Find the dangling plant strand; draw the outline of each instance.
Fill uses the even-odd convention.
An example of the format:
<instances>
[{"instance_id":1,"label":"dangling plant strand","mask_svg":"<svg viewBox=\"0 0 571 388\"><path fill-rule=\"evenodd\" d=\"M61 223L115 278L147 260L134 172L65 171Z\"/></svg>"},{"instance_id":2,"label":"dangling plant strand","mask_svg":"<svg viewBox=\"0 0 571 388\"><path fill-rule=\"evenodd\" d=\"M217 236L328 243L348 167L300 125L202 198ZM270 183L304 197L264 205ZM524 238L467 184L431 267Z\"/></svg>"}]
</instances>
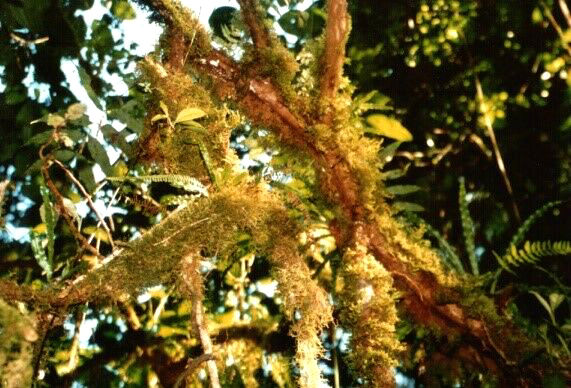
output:
<instances>
[{"instance_id":1,"label":"dangling plant strand","mask_svg":"<svg viewBox=\"0 0 571 388\"><path fill-rule=\"evenodd\" d=\"M464 177L459 177L459 205L464 241L472 272L475 275L479 275L478 262L475 251L475 227L469 211Z\"/></svg>"}]
</instances>

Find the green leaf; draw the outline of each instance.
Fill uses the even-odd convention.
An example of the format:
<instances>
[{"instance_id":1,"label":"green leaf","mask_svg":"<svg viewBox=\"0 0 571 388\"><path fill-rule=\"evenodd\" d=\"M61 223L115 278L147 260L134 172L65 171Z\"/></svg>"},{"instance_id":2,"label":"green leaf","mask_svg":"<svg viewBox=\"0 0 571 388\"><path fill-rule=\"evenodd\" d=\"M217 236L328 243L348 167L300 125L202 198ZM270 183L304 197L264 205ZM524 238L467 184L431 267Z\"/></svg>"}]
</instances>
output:
<instances>
[{"instance_id":1,"label":"green leaf","mask_svg":"<svg viewBox=\"0 0 571 388\"><path fill-rule=\"evenodd\" d=\"M113 126L107 124L102 127L101 130L106 140L112 145L119 148L129 158L133 153L133 145L128 142L126 138L130 133L129 131L125 129L121 131L117 131Z\"/></svg>"},{"instance_id":2,"label":"green leaf","mask_svg":"<svg viewBox=\"0 0 571 388\"><path fill-rule=\"evenodd\" d=\"M78 67L78 71L82 86L83 86L87 93L90 98L98 109L103 109L97 94L93 89L91 85L92 79L91 77L83 67Z\"/></svg>"},{"instance_id":3,"label":"green leaf","mask_svg":"<svg viewBox=\"0 0 571 388\"><path fill-rule=\"evenodd\" d=\"M425 210L422 206L415 203L398 201L393 203L393 206L396 210L401 211L417 212L421 212Z\"/></svg>"},{"instance_id":4,"label":"green leaf","mask_svg":"<svg viewBox=\"0 0 571 388\"><path fill-rule=\"evenodd\" d=\"M78 174L81 181L86 188L88 192L92 192L95 190L96 186L95 178L94 177L92 167L91 165L87 165L80 169Z\"/></svg>"},{"instance_id":5,"label":"green leaf","mask_svg":"<svg viewBox=\"0 0 571 388\"><path fill-rule=\"evenodd\" d=\"M106 175L112 175L112 170L107 153L102 145L93 137L89 136L88 143L87 142L88 149L95 161L101 168Z\"/></svg>"},{"instance_id":6,"label":"green leaf","mask_svg":"<svg viewBox=\"0 0 571 388\"><path fill-rule=\"evenodd\" d=\"M404 195L416 192L420 190L420 187L415 185L396 185L392 186L386 187L386 189L390 194L397 195Z\"/></svg>"},{"instance_id":7,"label":"green leaf","mask_svg":"<svg viewBox=\"0 0 571 388\"><path fill-rule=\"evenodd\" d=\"M379 155L380 159L384 162L388 159L393 157L396 151L401 144L402 143L397 141L385 146L379 151Z\"/></svg>"},{"instance_id":8,"label":"green leaf","mask_svg":"<svg viewBox=\"0 0 571 388\"><path fill-rule=\"evenodd\" d=\"M385 180L392 180L397 179L403 177L406 173L410 164L408 164L402 169L395 169L382 172L382 179Z\"/></svg>"},{"instance_id":9,"label":"green leaf","mask_svg":"<svg viewBox=\"0 0 571 388\"><path fill-rule=\"evenodd\" d=\"M135 10L133 8L127 1L123 0L114 0L111 8L111 12L118 18L124 20L130 20L135 18L136 16Z\"/></svg>"},{"instance_id":10,"label":"green leaf","mask_svg":"<svg viewBox=\"0 0 571 388\"><path fill-rule=\"evenodd\" d=\"M35 135L29 139L28 140L25 144L26 145L42 145L48 142L51 137L53 134L53 130L49 130L42 132Z\"/></svg>"},{"instance_id":11,"label":"green leaf","mask_svg":"<svg viewBox=\"0 0 571 388\"><path fill-rule=\"evenodd\" d=\"M538 301L539 301L549 314L551 321L556 326L556 322L555 317L553 311L550 305L538 292L534 291L529 291L531 294L535 296Z\"/></svg>"},{"instance_id":12,"label":"green leaf","mask_svg":"<svg viewBox=\"0 0 571 388\"><path fill-rule=\"evenodd\" d=\"M66 162L70 161L72 159L76 156L76 152L69 150L56 150L54 153L55 158L60 161L65 163Z\"/></svg>"},{"instance_id":13,"label":"green leaf","mask_svg":"<svg viewBox=\"0 0 571 388\"><path fill-rule=\"evenodd\" d=\"M555 293L551 293L549 296L549 300L552 311L555 311L560 304L565 300L565 296L561 294Z\"/></svg>"},{"instance_id":14,"label":"green leaf","mask_svg":"<svg viewBox=\"0 0 571 388\"><path fill-rule=\"evenodd\" d=\"M368 133L382 136L394 139L402 142L407 141L411 141L413 138L412 134L397 120L381 114L374 114L367 117L366 121L371 126L365 130Z\"/></svg>"},{"instance_id":15,"label":"green leaf","mask_svg":"<svg viewBox=\"0 0 571 388\"><path fill-rule=\"evenodd\" d=\"M45 251L42 246L42 239L36 232L30 232L30 238L31 246L34 257L39 265L46 273L48 280L51 280L52 273L52 267L46 255Z\"/></svg>"},{"instance_id":16,"label":"green leaf","mask_svg":"<svg viewBox=\"0 0 571 388\"><path fill-rule=\"evenodd\" d=\"M27 94L27 90L26 89L22 87L17 87L19 88L11 88L5 91L4 103L7 105L15 105L20 103L26 100L28 96Z\"/></svg>"},{"instance_id":17,"label":"green leaf","mask_svg":"<svg viewBox=\"0 0 571 388\"><path fill-rule=\"evenodd\" d=\"M142 112L139 112L140 107L138 101L134 99L132 99L126 103L118 109L109 112L109 116L113 118L117 119L127 125L127 127L137 133L141 133L143 130L143 125Z\"/></svg>"},{"instance_id":18,"label":"green leaf","mask_svg":"<svg viewBox=\"0 0 571 388\"><path fill-rule=\"evenodd\" d=\"M174 124L181 123L185 124L188 122L192 122L197 119L206 116L206 113L202 110L198 108L186 108L179 112L175 120Z\"/></svg>"}]
</instances>

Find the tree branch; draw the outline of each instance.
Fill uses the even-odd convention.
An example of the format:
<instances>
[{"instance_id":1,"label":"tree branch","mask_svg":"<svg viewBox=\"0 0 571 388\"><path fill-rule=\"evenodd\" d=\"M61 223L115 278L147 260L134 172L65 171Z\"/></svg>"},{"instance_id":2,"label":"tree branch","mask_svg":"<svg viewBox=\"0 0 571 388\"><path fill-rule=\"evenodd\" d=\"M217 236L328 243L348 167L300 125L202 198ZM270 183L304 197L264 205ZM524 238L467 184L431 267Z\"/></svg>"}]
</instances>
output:
<instances>
[{"instance_id":1,"label":"tree branch","mask_svg":"<svg viewBox=\"0 0 571 388\"><path fill-rule=\"evenodd\" d=\"M183 289L190 297L192 304L192 309L191 313L195 332L197 333L205 355L213 355L213 346L204 317L204 310L202 302L203 296L203 283L200 271L199 255L195 253L191 253L182 259L180 279ZM210 380L210 386L213 388L220 388L220 384L218 374L218 370L214 358L210 358L206 362Z\"/></svg>"},{"instance_id":2,"label":"tree branch","mask_svg":"<svg viewBox=\"0 0 571 388\"><path fill-rule=\"evenodd\" d=\"M268 28L264 23L264 19L260 13L260 7L257 0L238 0L242 14L242 15L250 33L254 46L258 50L269 47L270 43L270 36Z\"/></svg>"},{"instance_id":3,"label":"tree branch","mask_svg":"<svg viewBox=\"0 0 571 388\"><path fill-rule=\"evenodd\" d=\"M347 10L347 0L329 0L327 4L327 20L325 36L324 53L321 59L322 73L320 84L321 97L327 99L332 98L336 95L340 82L342 74L342 68L345 57L345 45L350 29L350 19Z\"/></svg>"}]
</instances>

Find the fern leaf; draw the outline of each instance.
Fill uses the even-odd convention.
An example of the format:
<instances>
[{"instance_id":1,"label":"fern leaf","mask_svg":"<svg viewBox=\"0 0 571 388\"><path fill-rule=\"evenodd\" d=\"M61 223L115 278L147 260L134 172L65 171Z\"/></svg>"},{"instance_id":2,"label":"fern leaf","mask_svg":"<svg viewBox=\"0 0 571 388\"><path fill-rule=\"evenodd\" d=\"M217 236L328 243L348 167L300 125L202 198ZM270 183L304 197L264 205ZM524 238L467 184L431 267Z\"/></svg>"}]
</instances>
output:
<instances>
[{"instance_id":1,"label":"fern leaf","mask_svg":"<svg viewBox=\"0 0 571 388\"><path fill-rule=\"evenodd\" d=\"M129 181L135 183L167 183L174 187L179 188L191 193L195 193L208 197L208 192L205 186L196 179L192 177L184 175L169 174L167 175L155 175L137 176L115 177L107 177L108 180L113 181L120 181L118 182Z\"/></svg>"},{"instance_id":2,"label":"fern leaf","mask_svg":"<svg viewBox=\"0 0 571 388\"><path fill-rule=\"evenodd\" d=\"M441 257L444 264L455 271L460 274L465 274L465 271L461 262L453 247L445 239L438 230L434 228L428 223L416 214L407 211L404 213L405 217L415 224L419 224L423 226L427 234L435 238L439 245L439 252L441 252Z\"/></svg>"},{"instance_id":3,"label":"fern leaf","mask_svg":"<svg viewBox=\"0 0 571 388\"><path fill-rule=\"evenodd\" d=\"M524 239L525 235L535 223L549 211L549 210L554 208L561 204L561 201L553 201L545 204L530 215L518 229L512 238L510 242L510 246L519 246Z\"/></svg>"},{"instance_id":4,"label":"fern leaf","mask_svg":"<svg viewBox=\"0 0 571 388\"><path fill-rule=\"evenodd\" d=\"M465 177L459 177L459 208L461 217L461 221L465 244L471 268L473 275L479 275L478 261L475 252L475 227L469 211L467 198L466 197Z\"/></svg>"},{"instance_id":5,"label":"fern leaf","mask_svg":"<svg viewBox=\"0 0 571 388\"><path fill-rule=\"evenodd\" d=\"M510 245L506 253L503 257L496 256L499 263L503 268L509 270L510 267L517 267L523 264L535 264L543 258L547 256L564 255L571 254L571 241L559 241L555 242L547 241L538 241L534 242L526 241L521 249L519 249L514 245Z\"/></svg>"}]
</instances>

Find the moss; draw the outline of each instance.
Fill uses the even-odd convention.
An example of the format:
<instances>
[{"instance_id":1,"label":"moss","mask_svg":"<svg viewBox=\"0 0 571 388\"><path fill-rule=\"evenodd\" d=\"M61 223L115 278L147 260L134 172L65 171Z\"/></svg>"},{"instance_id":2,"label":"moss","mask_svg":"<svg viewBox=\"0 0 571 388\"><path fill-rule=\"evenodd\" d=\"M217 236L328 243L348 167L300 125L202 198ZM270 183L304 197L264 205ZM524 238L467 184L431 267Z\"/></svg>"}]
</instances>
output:
<instances>
[{"instance_id":1,"label":"moss","mask_svg":"<svg viewBox=\"0 0 571 388\"><path fill-rule=\"evenodd\" d=\"M15 308L10 306L0 299L0 386L7 388L13 388L26 387L31 385L32 381L33 368L32 363L32 344L39 339L34 327L33 322L31 318L23 314Z\"/></svg>"},{"instance_id":2,"label":"moss","mask_svg":"<svg viewBox=\"0 0 571 388\"><path fill-rule=\"evenodd\" d=\"M365 247L358 245L354 248L347 250L344 256L344 264L340 271L340 275L344 285L340 298L342 310L341 315L342 322L352 333L350 345L349 361L351 365L371 386L382 387L394 384L394 378L391 369L398 364L397 358L399 353L404 349L397 339L395 326L398 320L395 304L395 292L392 286L393 282L392 277L372 255L368 254Z\"/></svg>"},{"instance_id":3,"label":"moss","mask_svg":"<svg viewBox=\"0 0 571 388\"><path fill-rule=\"evenodd\" d=\"M166 120L158 120L154 122L147 118L146 132L142 135L144 139L152 136L156 138L155 145L158 155L165 172L188 175L203 180L208 180L210 172L208 168L220 168L235 159L234 153L229 147L229 140L231 129L239 122L239 116L231 111L224 105L213 100L211 94L191 75L181 71L170 71L152 58L148 58L140 64L141 78L150 83L153 96L148 117L153 117L157 114L164 114L160 102L167 108L170 121ZM198 108L205 112L205 117L200 119L201 126L209 129L199 130L179 125L170 125L175 121L177 114L187 108ZM205 161L205 156L199 145L204 146L209 159ZM212 166L207 165L211 162Z\"/></svg>"}]
</instances>

